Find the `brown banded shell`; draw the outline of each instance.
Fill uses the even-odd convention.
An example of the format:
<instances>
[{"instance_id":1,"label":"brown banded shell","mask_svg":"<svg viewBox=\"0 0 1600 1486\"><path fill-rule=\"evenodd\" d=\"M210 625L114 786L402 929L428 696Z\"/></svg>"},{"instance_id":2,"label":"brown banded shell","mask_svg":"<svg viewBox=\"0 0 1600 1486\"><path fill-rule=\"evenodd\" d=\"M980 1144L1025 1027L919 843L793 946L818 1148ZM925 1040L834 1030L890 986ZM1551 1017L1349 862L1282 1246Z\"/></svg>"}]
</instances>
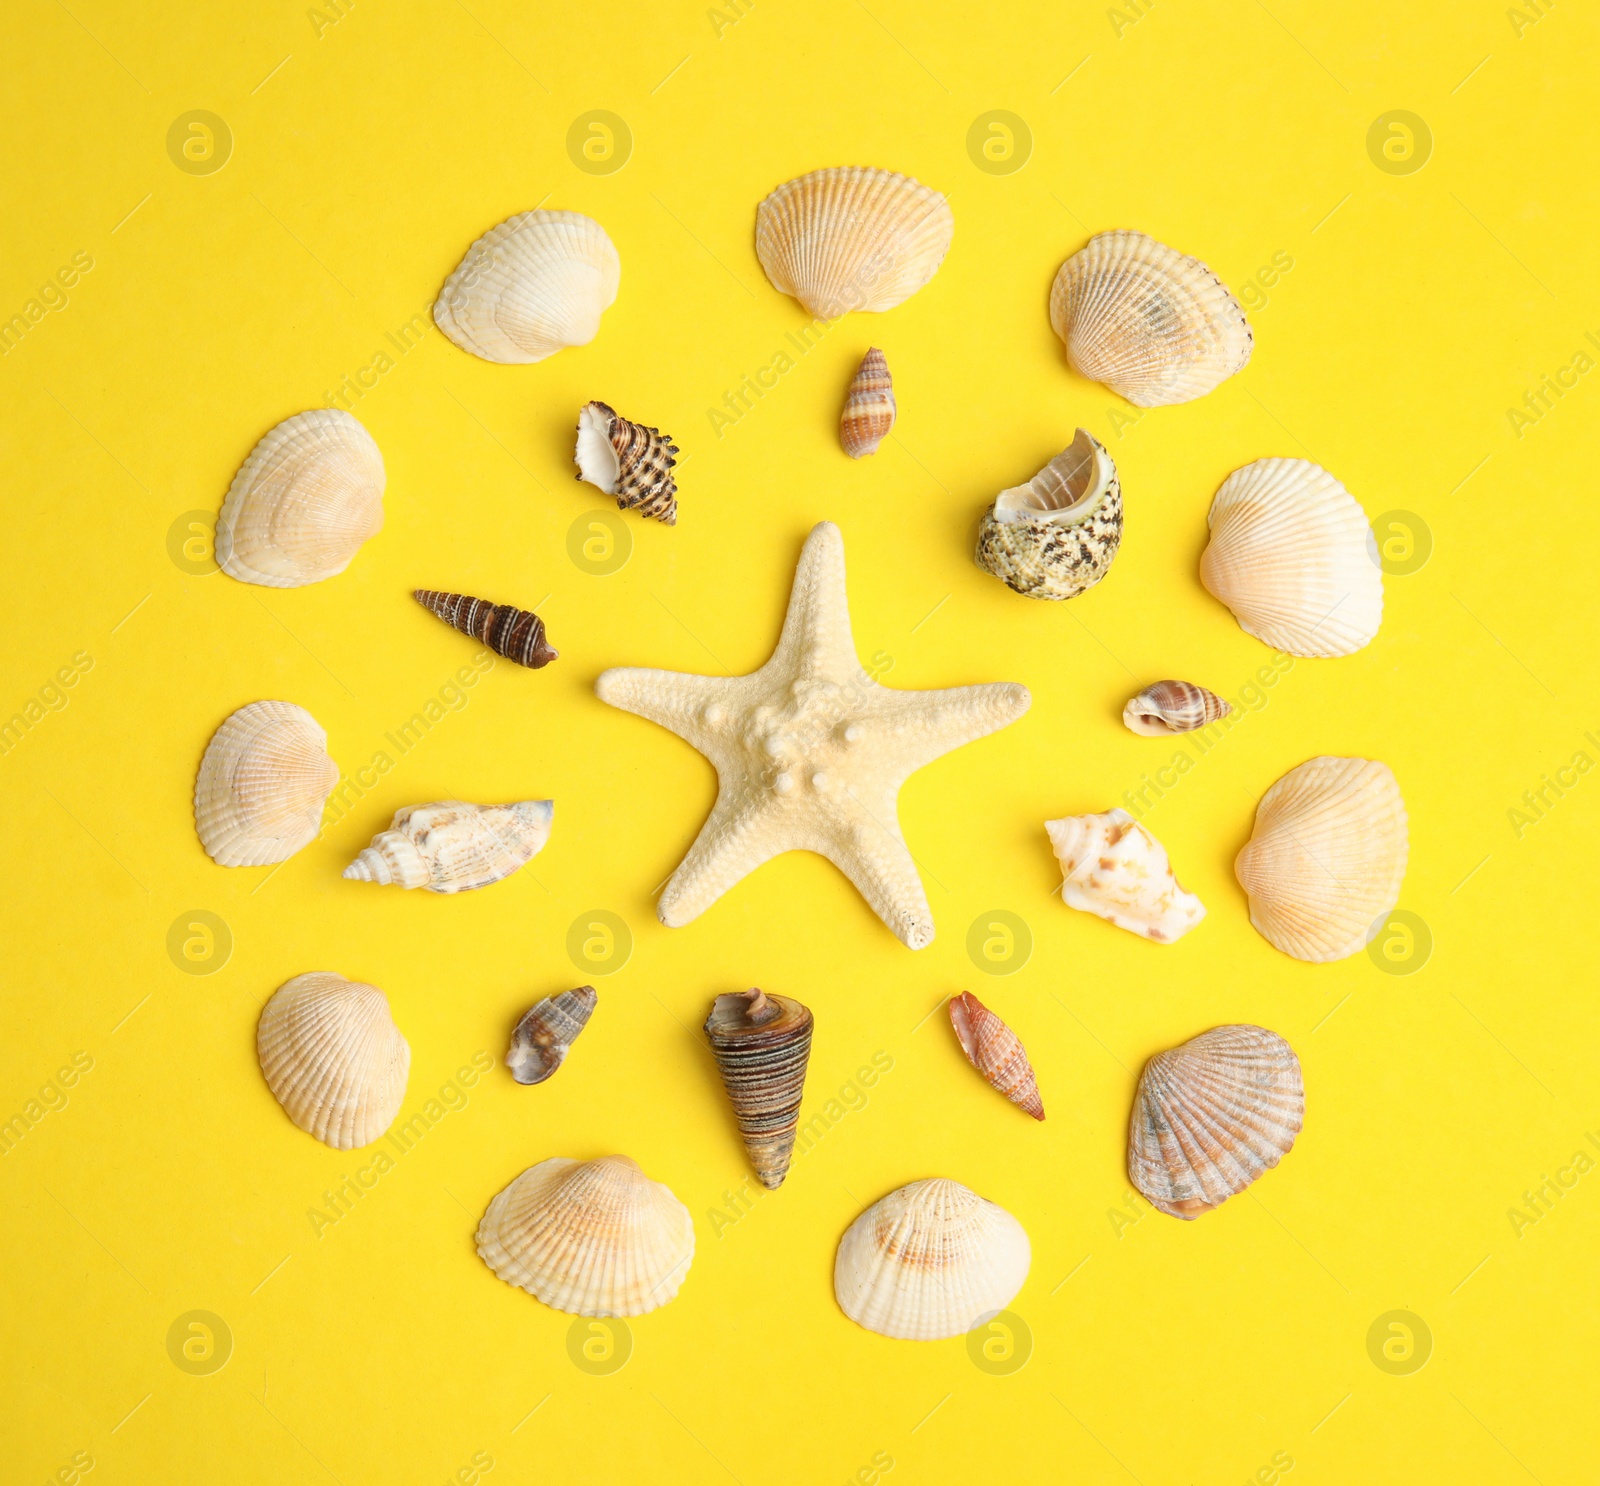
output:
<instances>
[{"instance_id":1,"label":"brown banded shell","mask_svg":"<svg viewBox=\"0 0 1600 1486\"><path fill-rule=\"evenodd\" d=\"M754 990L717 996L704 1027L734 1109L743 1139L760 1182L770 1190L782 1185L792 1158L798 1114L812 1038L813 1022L811 1011L795 999Z\"/></svg>"},{"instance_id":2,"label":"brown banded shell","mask_svg":"<svg viewBox=\"0 0 1600 1486\"><path fill-rule=\"evenodd\" d=\"M850 457L855 459L874 454L895 423L897 411L891 378L884 353L875 347L867 351L850 385L841 417L840 430L841 446Z\"/></svg>"},{"instance_id":3,"label":"brown banded shell","mask_svg":"<svg viewBox=\"0 0 1600 1486\"><path fill-rule=\"evenodd\" d=\"M1229 715L1232 709L1227 701L1205 688L1186 681L1167 679L1149 685L1127 703L1123 713L1124 724L1135 733L1146 736L1160 736L1194 731Z\"/></svg>"},{"instance_id":4,"label":"brown banded shell","mask_svg":"<svg viewBox=\"0 0 1600 1486\"><path fill-rule=\"evenodd\" d=\"M541 1083L551 1077L562 1064L572 1044L584 1029L597 1004L597 993L592 986L584 986L540 1000L516 1024L505 1060L516 1082L525 1086Z\"/></svg>"},{"instance_id":5,"label":"brown banded shell","mask_svg":"<svg viewBox=\"0 0 1600 1486\"><path fill-rule=\"evenodd\" d=\"M453 628L480 640L496 653L528 668L541 668L558 657L558 653L547 643L543 621L533 612L460 594L428 590L415 590L414 597L431 613Z\"/></svg>"},{"instance_id":6,"label":"brown banded shell","mask_svg":"<svg viewBox=\"0 0 1600 1486\"><path fill-rule=\"evenodd\" d=\"M991 1085L1036 1120L1044 1121L1045 1115L1034 1072L1021 1041L1002 1019L986 1007L971 992L952 997L949 1003L950 1019L965 1055Z\"/></svg>"},{"instance_id":7,"label":"brown banded shell","mask_svg":"<svg viewBox=\"0 0 1600 1486\"><path fill-rule=\"evenodd\" d=\"M674 526L676 520L676 485L672 472L679 450L669 437L653 427L632 422L601 401L591 401L580 410L575 457L581 479L616 497L618 507Z\"/></svg>"}]
</instances>

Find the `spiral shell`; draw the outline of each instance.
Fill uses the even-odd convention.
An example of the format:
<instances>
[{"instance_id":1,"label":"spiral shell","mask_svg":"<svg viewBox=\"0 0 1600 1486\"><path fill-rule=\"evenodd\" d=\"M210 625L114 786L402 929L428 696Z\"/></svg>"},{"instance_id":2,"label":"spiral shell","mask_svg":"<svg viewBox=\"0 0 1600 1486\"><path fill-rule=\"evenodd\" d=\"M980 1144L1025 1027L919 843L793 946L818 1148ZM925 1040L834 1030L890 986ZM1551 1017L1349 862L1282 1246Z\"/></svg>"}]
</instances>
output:
<instances>
[{"instance_id":1,"label":"spiral shell","mask_svg":"<svg viewBox=\"0 0 1600 1486\"><path fill-rule=\"evenodd\" d=\"M676 523L676 485L672 472L679 448L658 429L623 418L604 402L592 401L580 409L575 457L581 479L616 497L619 509L631 510L670 526Z\"/></svg>"},{"instance_id":2,"label":"spiral shell","mask_svg":"<svg viewBox=\"0 0 1600 1486\"><path fill-rule=\"evenodd\" d=\"M597 1004L597 993L592 986L584 986L540 1000L528 1010L516 1025L505 1061L517 1083L525 1085L539 1084L551 1077L562 1064L572 1044L584 1029Z\"/></svg>"},{"instance_id":3,"label":"spiral shell","mask_svg":"<svg viewBox=\"0 0 1600 1486\"><path fill-rule=\"evenodd\" d=\"M704 1027L737 1119L742 1138L761 1184L774 1191L783 1183L792 1158L799 1109L812 1040L813 1022L811 1011L795 999L754 990L717 996Z\"/></svg>"},{"instance_id":4,"label":"spiral shell","mask_svg":"<svg viewBox=\"0 0 1600 1486\"><path fill-rule=\"evenodd\" d=\"M1043 1122L1045 1115L1034 1072L1020 1038L998 1017L969 992L952 998L949 1003L949 1014L963 1052L991 1085L1036 1120Z\"/></svg>"},{"instance_id":5,"label":"spiral shell","mask_svg":"<svg viewBox=\"0 0 1600 1486\"><path fill-rule=\"evenodd\" d=\"M496 605L489 601L455 593L427 590L415 590L413 597L433 614L454 629L479 639L496 653L528 668L541 668L557 658L559 653L547 644L544 623L535 613L507 604Z\"/></svg>"},{"instance_id":6,"label":"spiral shell","mask_svg":"<svg viewBox=\"0 0 1600 1486\"><path fill-rule=\"evenodd\" d=\"M1161 736L1195 731L1229 715L1233 709L1228 702L1207 689L1190 682L1169 679L1155 682L1130 699L1123 712L1123 722L1131 731L1146 736Z\"/></svg>"},{"instance_id":7,"label":"spiral shell","mask_svg":"<svg viewBox=\"0 0 1600 1486\"><path fill-rule=\"evenodd\" d=\"M450 801L404 807L395 813L390 827L378 835L343 872L344 879L425 889L438 893L454 893L483 887L505 878L531 860L549 839L554 802L542 800L488 806Z\"/></svg>"},{"instance_id":8,"label":"spiral shell","mask_svg":"<svg viewBox=\"0 0 1600 1486\"><path fill-rule=\"evenodd\" d=\"M1181 937L1205 918L1206 909L1197 897L1182 888L1160 843L1125 811L1118 807L1108 812L1046 821L1045 827L1064 875L1061 893L1068 906L1094 914L1157 943L1169 943Z\"/></svg>"},{"instance_id":9,"label":"spiral shell","mask_svg":"<svg viewBox=\"0 0 1600 1486\"><path fill-rule=\"evenodd\" d=\"M855 459L874 454L895 423L897 411L891 378L884 353L876 348L868 348L851 383L841 416L840 437L844 452Z\"/></svg>"}]
</instances>

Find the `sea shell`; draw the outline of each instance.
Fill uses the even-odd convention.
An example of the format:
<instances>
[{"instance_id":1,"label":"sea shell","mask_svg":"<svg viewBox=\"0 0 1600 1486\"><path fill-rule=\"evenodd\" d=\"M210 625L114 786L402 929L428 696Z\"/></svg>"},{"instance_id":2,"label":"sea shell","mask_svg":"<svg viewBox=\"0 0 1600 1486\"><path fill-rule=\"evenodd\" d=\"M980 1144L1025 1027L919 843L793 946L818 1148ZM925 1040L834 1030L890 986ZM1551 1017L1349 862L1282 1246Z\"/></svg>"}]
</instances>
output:
<instances>
[{"instance_id":1,"label":"sea shell","mask_svg":"<svg viewBox=\"0 0 1600 1486\"><path fill-rule=\"evenodd\" d=\"M1229 715L1233 709L1227 701L1205 688L1186 681L1168 679L1155 682L1130 699L1123 712L1123 723L1132 731L1143 736L1162 736L1193 731Z\"/></svg>"},{"instance_id":2,"label":"sea shell","mask_svg":"<svg viewBox=\"0 0 1600 1486\"><path fill-rule=\"evenodd\" d=\"M489 601L455 593L416 589L413 595L419 603L452 628L481 640L496 653L528 668L542 668L560 655L547 642L543 621L535 614L508 604L496 605Z\"/></svg>"},{"instance_id":3,"label":"sea shell","mask_svg":"<svg viewBox=\"0 0 1600 1486\"><path fill-rule=\"evenodd\" d=\"M777 187L758 206L755 245L763 269L775 288L800 300L814 316L832 320L852 310L883 312L903 302L931 279L945 257L953 235L953 216L944 195L907 176L874 168L840 167L814 171Z\"/></svg>"},{"instance_id":4,"label":"sea shell","mask_svg":"<svg viewBox=\"0 0 1600 1486\"><path fill-rule=\"evenodd\" d=\"M610 1156L583 1162L557 1156L528 1168L492 1200L477 1230L478 1253L499 1278L524 1289L557 1310L594 1318L639 1316L665 1304L677 1294L694 1255L695 1241L691 1214L666 1185L652 1181L626 1156Z\"/></svg>"},{"instance_id":5,"label":"sea shell","mask_svg":"<svg viewBox=\"0 0 1600 1486\"><path fill-rule=\"evenodd\" d=\"M897 411L891 378L884 353L876 348L868 348L851 383L841 416L840 437L844 452L856 459L875 453L895 423Z\"/></svg>"},{"instance_id":6,"label":"sea shell","mask_svg":"<svg viewBox=\"0 0 1600 1486\"><path fill-rule=\"evenodd\" d=\"M215 528L215 556L222 569L236 579L264 586L287 589L317 582L343 572L366 540L382 529L386 473L380 450L363 425L349 413L334 408L298 413L275 426L256 445L230 485Z\"/></svg>"},{"instance_id":7,"label":"sea shell","mask_svg":"<svg viewBox=\"0 0 1600 1486\"><path fill-rule=\"evenodd\" d=\"M1164 849L1151 833L1120 807L1100 814L1089 814L1044 822L1064 876L1061 896L1070 907L1093 913L1120 927L1162 944L1175 941L1197 925L1207 914L1202 902L1179 885Z\"/></svg>"},{"instance_id":8,"label":"sea shell","mask_svg":"<svg viewBox=\"0 0 1600 1486\"><path fill-rule=\"evenodd\" d=\"M1029 483L1003 491L983 514L975 556L978 565L1024 596L1050 600L1069 599L1093 586L1105 576L1117 552L1122 535L1123 515L1120 487L1114 464L1106 450L1081 427L1071 445L1042 469Z\"/></svg>"},{"instance_id":9,"label":"sea shell","mask_svg":"<svg viewBox=\"0 0 1600 1486\"><path fill-rule=\"evenodd\" d=\"M535 210L512 216L477 240L445 282L432 312L437 327L459 347L493 363L516 364L535 363L566 347L588 344L598 333L601 315L616 299L621 261L601 224L575 211Z\"/></svg>"},{"instance_id":10,"label":"sea shell","mask_svg":"<svg viewBox=\"0 0 1600 1486\"><path fill-rule=\"evenodd\" d=\"M204 752L195 787L195 818L201 844L214 861L223 866L255 866L283 862L317 837L324 805L339 777L339 769L326 752L326 734L306 709L281 701L259 701L238 709L217 729Z\"/></svg>"},{"instance_id":11,"label":"sea shell","mask_svg":"<svg viewBox=\"0 0 1600 1486\"><path fill-rule=\"evenodd\" d=\"M1357 652L1373 639L1381 624L1383 604L1382 571L1370 554L1371 531L1362 507L1333 475L1308 460L1266 457L1234 471L1219 488L1207 516L1211 535L1200 564L1200 579L1209 592L1231 609L1244 631L1281 650L1300 657L1340 656Z\"/></svg>"},{"instance_id":12,"label":"sea shell","mask_svg":"<svg viewBox=\"0 0 1600 1486\"><path fill-rule=\"evenodd\" d=\"M652 517L670 526L676 523L676 485L672 472L678 447L658 429L623 418L604 402L592 401L580 409L575 456L579 478L616 497L619 509L632 510L645 517Z\"/></svg>"},{"instance_id":13,"label":"sea shell","mask_svg":"<svg viewBox=\"0 0 1600 1486\"><path fill-rule=\"evenodd\" d=\"M1027 1278L1032 1250L1025 1230L1013 1215L952 1179L918 1180L885 1196L860 1215L844 1234L837 1253L834 1278L836 1298L845 1314L865 1328L893 1338L921 1340L958 1336L1009 1305Z\"/></svg>"},{"instance_id":14,"label":"sea shell","mask_svg":"<svg viewBox=\"0 0 1600 1486\"><path fill-rule=\"evenodd\" d=\"M1095 236L1060 267L1050 295L1050 321L1057 335L1064 341L1071 364L1083 376L1106 385L1133 404L1144 408L1182 403L1200 397L1243 368L1250 359L1254 338L1245 312L1228 288L1206 265L1136 231L1108 231Z\"/></svg>"},{"instance_id":15,"label":"sea shell","mask_svg":"<svg viewBox=\"0 0 1600 1486\"><path fill-rule=\"evenodd\" d=\"M387 998L379 988L332 973L308 973L293 978L275 992L262 1011L257 1028L258 1059L269 1088L296 1125L337 1150L365 1147L380 1138L394 1121L405 1095L410 1062L410 1047L393 1022Z\"/></svg>"},{"instance_id":16,"label":"sea shell","mask_svg":"<svg viewBox=\"0 0 1600 1486\"><path fill-rule=\"evenodd\" d=\"M998 1017L969 992L952 998L949 1003L950 1018L964 1053L990 1084L1036 1120L1043 1121L1045 1115L1034 1072L1020 1038Z\"/></svg>"},{"instance_id":17,"label":"sea shell","mask_svg":"<svg viewBox=\"0 0 1600 1486\"><path fill-rule=\"evenodd\" d=\"M1274 947L1298 959L1319 963L1342 959L1364 948L1380 918L1387 916L1397 903L1408 860L1408 818L1398 783L1387 764L1358 758L1321 756L1296 766L1271 786L1258 804L1253 834L1236 859L1235 874L1249 897L1251 923Z\"/></svg>"},{"instance_id":18,"label":"sea shell","mask_svg":"<svg viewBox=\"0 0 1600 1486\"><path fill-rule=\"evenodd\" d=\"M1304 1121L1304 1090L1298 1058L1280 1035L1253 1025L1228 1025L1212 1029L1175 1048L1152 1056L1141 1072L1130 1122L1128 1169L1133 1184L1155 1207L1172 1216L1191 1220L1249 1186L1291 1149Z\"/></svg>"},{"instance_id":19,"label":"sea shell","mask_svg":"<svg viewBox=\"0 0 1600 1486\"><path fill-rule=\"evenodd\" d=\"M812 1041L813 1021L811 1010L792 998L756 990L717 996L704 1027L737 1118L742 1138L761 1184L771 1190L781 1187L792 1159L798 1114Z\"/></svg>"},{"instance_id":20,"label":"sea shell","mask_svg":"<svg viewBox=\"0 0 1600 1486\"><path fill-rule=\"evenodd\" d=\"M489 806L450 801L404 807L395 813L390 828L378 834L342 874L345 879L452 893L483 887L503 879L531 860L549 839L554 802L539 800Z\"/></svg>"},{"instance_id":21,"label":"sea shell","mask_svg":"<svg viewBox=\"0 0 1600 1486\"><path fill-rule=\"evenodd\" d=\"M572 1044L584 1029L597 1004L597 993L592 986L584 986L540 1000L528 1010L516 1025L505 1061L517 1083L527 1085L539 1084L551 1077L562 1064Z\"/></svg>"}]
</instances>

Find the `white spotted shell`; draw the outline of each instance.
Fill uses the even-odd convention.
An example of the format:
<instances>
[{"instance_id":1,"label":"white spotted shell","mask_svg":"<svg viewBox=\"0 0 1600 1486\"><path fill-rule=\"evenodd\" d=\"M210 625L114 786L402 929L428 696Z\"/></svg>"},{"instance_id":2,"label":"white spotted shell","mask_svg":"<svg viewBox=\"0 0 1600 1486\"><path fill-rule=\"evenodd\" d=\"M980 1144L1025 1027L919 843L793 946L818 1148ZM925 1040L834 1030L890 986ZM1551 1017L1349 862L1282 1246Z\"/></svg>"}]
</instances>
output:
<instances>
[{"instance_id":1,"label":"white spotted shell","mask_svg":"<svg viewBox=\"0 0 1600 1486\"><path fill-rule=\"evenodd\" d=\"M1170 943L1198 925L1207 912L1202 902L1178 883L1165 850L1152 834L1122 809L1044 822L1064 877L1061 893L1068 906L1092 913L1157 943Z\"/></svg>"}]
</instances>

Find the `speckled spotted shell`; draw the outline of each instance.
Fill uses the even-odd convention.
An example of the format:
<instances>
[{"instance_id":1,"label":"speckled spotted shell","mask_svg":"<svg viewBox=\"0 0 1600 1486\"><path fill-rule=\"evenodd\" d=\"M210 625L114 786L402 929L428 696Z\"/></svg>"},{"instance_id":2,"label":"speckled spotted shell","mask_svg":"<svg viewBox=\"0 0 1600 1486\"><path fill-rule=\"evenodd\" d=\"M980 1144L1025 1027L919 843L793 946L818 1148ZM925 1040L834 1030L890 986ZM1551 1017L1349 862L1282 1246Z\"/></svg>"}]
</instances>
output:
<instances>
[{"instance_id":1,"label":"speckled spotted shell","mask_svg":"<svg viewBox=\"0 0 1600 1486\"><path fill-rule=\"evenodd\" d=\"M416 589L414 596L420 604L452 628L481 640L497 653L527 668L543 668L559 655L547 642L543 622L537 615L508 604L496 605L489 601L460 594Z\"/></svg>"},{"instance_id":2,"label":"speckled spotted shell","mask_svg":"<svg viewBox=\"0 0 1600 1486\"><path fill-rule=\"evenodd\" d=\"M812 1041L813 1021L811 1010L792 998L755 991L717 996L704 1027L738 1121L742 1138L761 1184L771 1190L782 1185L792 1158L798 1114Z\"/></svg>"},{"instance_id":3,"label":"speckled spotted shell","mask_svg":"<svg viewBox=\"0 0 1600 1486\"><path fill-rule=\"evenodd\" d=\"M672 526L676 521L676 482L672 473L679 449L660 429L630 421L603 402L591 401L580 410L575 458L580 470L577 477L616 497L618 507Z\"/></svg>"},{"instance_id":4,"label":"speckled spotted shell","mask_svg":"<svg viewBox=\"0 0 1600 1486\"><path fill-rule=\"evenodd\" d=\"M1044 824L1063 873L1062 897L1068 906L1093 914L1156 943L1172 943L1201 922L1207 911L1198 897L1180 886L1161 842L1120 807L1110 811L1048 821Z\"/></svg>"}]
</instances>

